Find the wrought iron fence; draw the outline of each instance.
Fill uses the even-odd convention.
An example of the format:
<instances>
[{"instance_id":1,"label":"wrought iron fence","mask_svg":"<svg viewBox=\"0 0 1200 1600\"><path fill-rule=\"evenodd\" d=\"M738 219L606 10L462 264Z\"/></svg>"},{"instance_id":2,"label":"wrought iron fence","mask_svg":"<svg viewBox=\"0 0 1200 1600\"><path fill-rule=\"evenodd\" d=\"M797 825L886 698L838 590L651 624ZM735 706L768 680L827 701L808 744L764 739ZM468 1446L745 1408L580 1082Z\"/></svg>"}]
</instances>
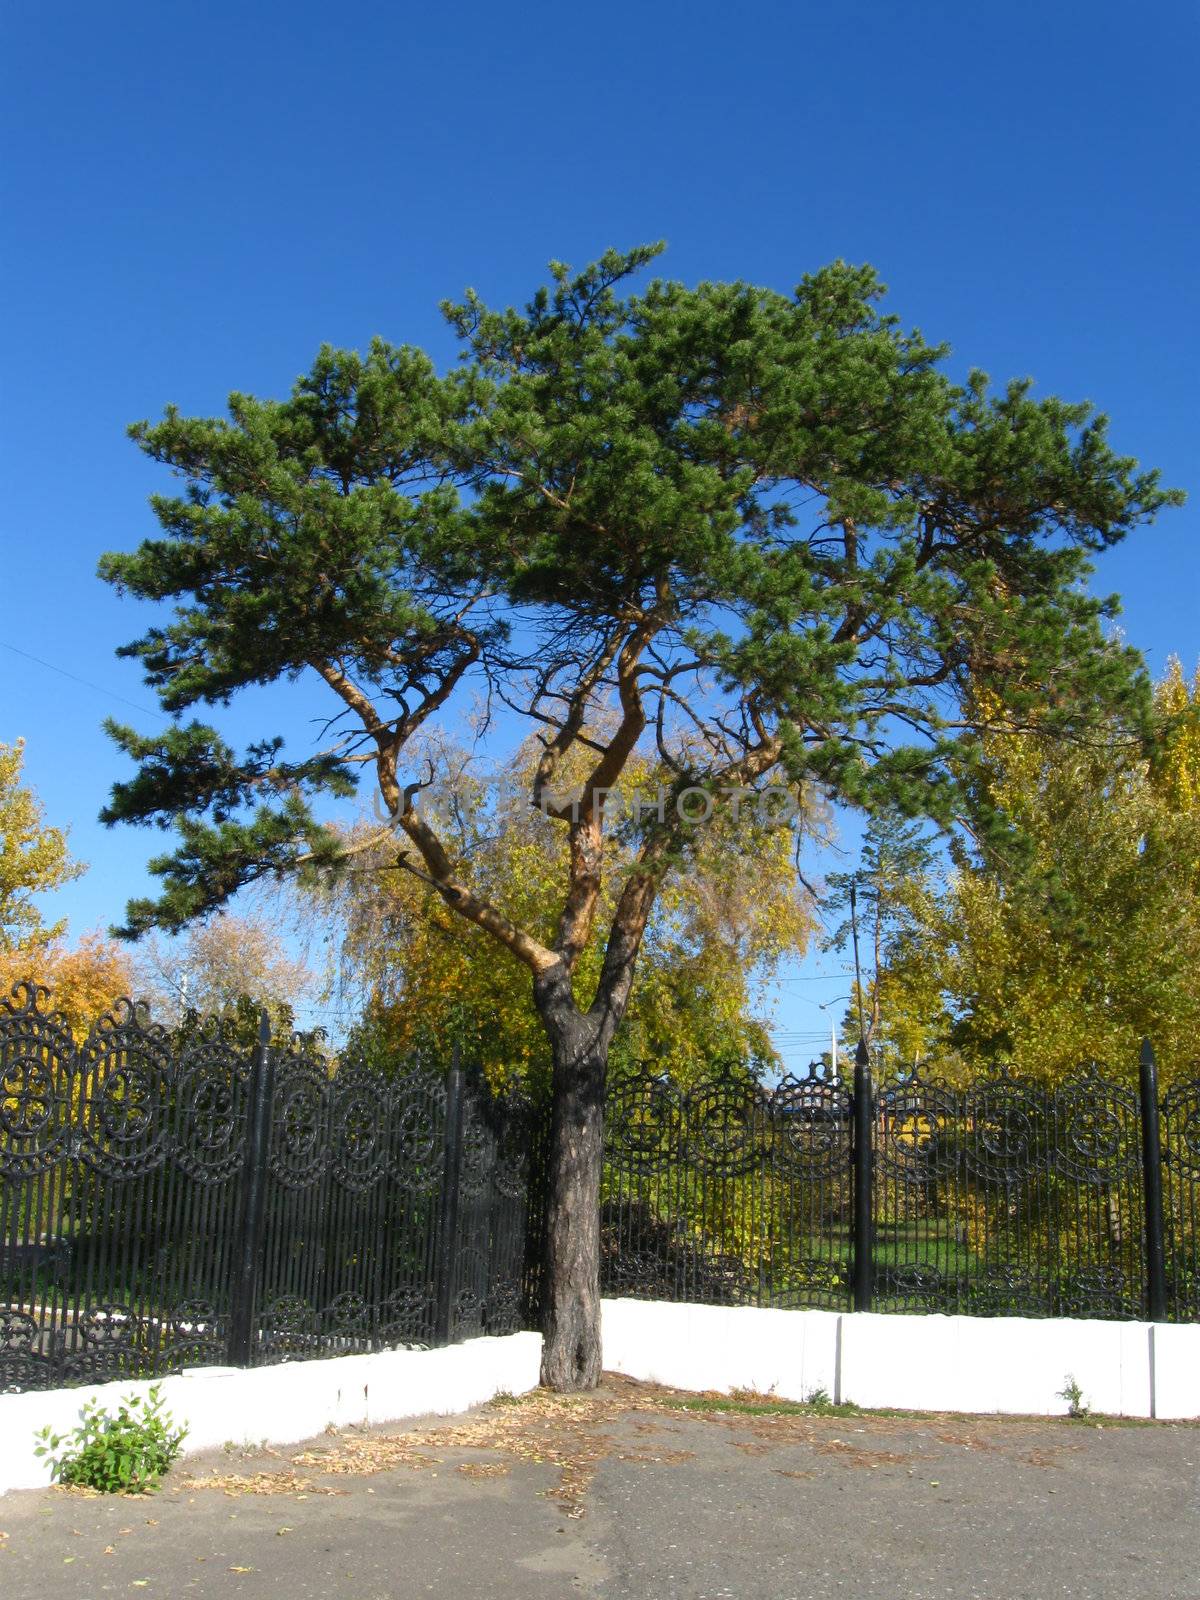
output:
<instances>
[{"instance_id":1,"label":"wrought iron fence","mask_svg":"<svg viewBox=\"0 0 1200 1600\"><path fill-rule=\"evenodd\" d=\"M45 991L23 985L0 1008L0 1391L167 1372L200 1362L255 1364L392 1346L448 1343L482 1332L512 1332L523 1323L529 1111L518 1103L498 1103L458 1065L411 1060L381 1074L352 1059L330 1060L312 1040L247 1050L214 1021L170 1033L125 1001L78 1045Z\"/></svg>"},{"instance_id":2,"label":"wrought iron fence","mask_svg":"<svg viewBox=\"0 0 1200 1600\"><path fill-rule=\"evenodd\" d=\"M402 1345L431 1345L528 1326L538 1309L547 1119L521 1099L497 1100L455 1062L410 1058L384 1074L349 1055L333 1060L311 1039L249 1049L214 1021L168 1032L126 1001L77 1044L45 991L22 986L0 1005L0 1391L163 1372L218 1361L249 1365ZM1054 1088L1002 1072L960 1087L923 1074L873 1090L863 1061L851 1086L816 1068L769 1088L736 1067L685 1087L652 1070L612 1082L608 1098L600 1225L602 1290L607 1294L724 1304L1200 1320L1200 1081L1177 1083L1160 1102L1151 1057L1144 1057L1139 1090L1090 1069Z\"/></svg>"},{"instance_id":3,"label":"wrought iron fence","mask_svg":"<svg viewBox=\"0 0 1200 1600\"><path fill-rule=\"evenodd\" d=\"M922 1074L872 1090L864 1063L852 1089L817 1066L768 1090L737 1068L682 1089L666 1074L645 1072L610 1089L601 1226L602 1287L606 1294L732 1304L972 1313L1200 1321L1200 1081L1174 1087L1160 1105L1152 1065L1140 1092L1091 1068L1054 1087L998 1072L962 1088ZM1159 1198L1146 1170L1159 1174Z\"/></svg>"},{"instance_id":4,"label":"wrought iron fence","mask_svg":"<svg viewBox=\"0 0 1200 1600\"><path fill-rule=\"evenodd\" d=\"M735 1070L682 1090L665 1077L644 1073L614 1086L608 1100L601 1219L602 1288L608 1294L732 1304L844 1306L849 1284L848 1232L852 1199L850 1098L844 1087L814 1073L766 1092L753 1078Z\"/></svg>"}]
</instances>

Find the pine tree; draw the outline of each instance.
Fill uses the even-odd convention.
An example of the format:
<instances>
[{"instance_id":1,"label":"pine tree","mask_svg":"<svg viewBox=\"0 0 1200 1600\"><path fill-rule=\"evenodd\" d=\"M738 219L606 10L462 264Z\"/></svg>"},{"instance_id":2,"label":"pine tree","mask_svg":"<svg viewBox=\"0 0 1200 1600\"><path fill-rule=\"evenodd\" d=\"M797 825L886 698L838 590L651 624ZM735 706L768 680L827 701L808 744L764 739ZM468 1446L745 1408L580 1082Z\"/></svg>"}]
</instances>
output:
<instances>
[{"instance_id":1,"label":"pine tree","mask_svg":"<svg viewBox=\"0 0 1200 1600\"><path fill-rule=\"evenodd\" d=\"M405 844L397 862L526 969L553 1060L543 1379L559 1389L599 1380L598 1209L606 1064L661 882L695 851L697 810L746 806L769 785L951 822L979 734L971 687L990 689L1012 721L1050 738L1077 737L1103 715L1143 721L1149 689L1135 654L1104 635L1115 606L1084 589L1090 561L1177 497L1108 446L1105 420L1085 405L1034 397L1027 382L993 393L982 373L954 384L937 349L880 313L873 271L835 263L786 294L748 284L653 282L637 294L626 283L658 250L611 252L578 274L560 263L524 309L491 310L474 292L444 309L463 346L461 363L443 377L421 351L377 341L366 356L326 348L284 402L233 394L226 419L165 418L133 429L147 455L184 477L186 492L153 500L161 534L100 568L115 587L175 611L128 646L169 713L222 705L241 690L308 673L323 681L340 720L328 746L292 760L269 728L242 754L199 719L150 736L112 729L138 772L115 788L107 820L176 825L178 847L153 863L163 894L130 905L126 931L182 927L263 876L332 869L345 858L345 838L319 819L317 805L370 777ZM566 862L554 932L540 937L514 919L412 803L425 779L408 764L415 736L474 688L507 707L544 741L529 796L564 831ZM618 822L606 798L636 753L648 748L671 775L662 807ZM609 846L619 828L628 851L591 992L577 994L574 981L600 913ZM561 776L572 757L586 760L580 790L564 799Z\"/></svg>"}]
</instances>

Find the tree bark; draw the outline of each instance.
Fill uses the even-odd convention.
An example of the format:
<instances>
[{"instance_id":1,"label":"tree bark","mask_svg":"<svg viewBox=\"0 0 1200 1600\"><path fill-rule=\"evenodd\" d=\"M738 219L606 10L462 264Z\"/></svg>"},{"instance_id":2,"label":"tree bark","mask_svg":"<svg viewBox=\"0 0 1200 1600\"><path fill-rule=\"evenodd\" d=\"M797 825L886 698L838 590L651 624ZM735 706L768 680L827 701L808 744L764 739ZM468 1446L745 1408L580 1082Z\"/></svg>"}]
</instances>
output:
<instances>
[{"instance_id":1,"label":"tree bark","mask_svg":"<svg viewBox=\"0 0 1200 1600\"><path fill-rule=\"evenodd\" d=\"M535 995L552 1045L553 1077L543 1289L543 1343L541 1382L549 1388L565 1393L596 1387L602 1372L599 1272L599 1222L605 1079L611 1030L576 1008L568 982L535 983Z\"/></svg>"}]
</instances>

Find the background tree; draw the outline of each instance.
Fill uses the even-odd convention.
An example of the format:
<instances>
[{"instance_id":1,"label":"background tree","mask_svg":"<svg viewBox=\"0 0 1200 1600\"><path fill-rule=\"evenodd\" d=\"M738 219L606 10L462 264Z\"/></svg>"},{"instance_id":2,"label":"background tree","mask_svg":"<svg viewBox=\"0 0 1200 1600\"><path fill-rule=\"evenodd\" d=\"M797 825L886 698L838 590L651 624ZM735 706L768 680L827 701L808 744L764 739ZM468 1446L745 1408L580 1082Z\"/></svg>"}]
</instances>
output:
<instances>
[{"instance_id":1,"label":"background tree","mask_svg":"<svg viewBox=\"0 0 1200 1600\"><path fill-rule=\"evenodd\" d=\"M315 978L303 961L290 954L280 928L260 910L252 913L222 913L187 929L183 936L169 944L152 935L139 948L137 964L139 987L163 1021L183 1016L190 1012L238 1020L245 1023L249 1043L257 1036L257 1007L265 1005L276 1033L287 1033L294 1023L296 1010L314 990Z\"/></svg>"},{"instance_id":2,"label":"background tree","mask_svg":"<svg viewBox=\"0 0 1200 1600\"><path fill-rule=\"evenodd\" d=\"M1151 774L1155 791L1168 811L1177 815L1190 814L1200 809L1200 666L1188 684L1180 658L1171 656L1163 680L1155 688L1155 703L1160 719L1159 737L1154 747Z\"/></svg>"},{"instance_id":3,"label":"background tree","mask_svg":"<svg viewBox=\"0 0 1200 1600\"><path fill-rule=\"evenodd\" d=\"M983 806L1001 809L1019 829L1020 849L999 841L956 845L942 892L922 898L917 918L884 949L879 990L901 1019L919 1012L943 1055L942 1072L972 1076L1003 1060L1029 1076L1060 1082L1092 1059L1110 1075L1136 1078L1140 1038L1153 1039L1164 1080L1194 1072L1200 1031L1200 898L1200 791L1195 782L1195 732L1200 700L1175 661L1154 693L1159 724L1149 750L1114 727L1082 744L1063 745L1000 730L988 735L975 780Z\"/></svg>"},{"instance_id":4,"label":"background tree","mask_svg":"<svg viewBox=\"0 0 1200 1600\"><path fill-rule=\"evenodd\" d=\"M54 1009L65 1014L77 1043L83 1040L93 1026L122 999L137 994L135 967L128 947L96 931L83 935L73 947L62 938L34 949L0 954L0 997L21 981L44 985L51 991Z\"/></svg>"},{"instance_id":5,"label":"background tree","mask_svg":"<svg viewBox=\"0 0 1200 1600\"><path fill-rule=\"evenodd\" d=\"M914 939L923 935L935 910L939 863L937 846L925 824L889 807L871 818L864 833L859 866L853 873L831 873L827 879L824 910L832 925L825 941L826 948L849 952L853 941L852 894L856 900L860 963L866 965L860 988L856 977L841 1028L851 1053L861 1034L876 1061L889 1071L904 1070L926 1054L940 1019L942 997L935 987L920 987L920 966L906 967L904 984L892 982L892 972Z\"/></svg>"},{"instance_id":6,"label":"background tree","mask_svg":"<svg viewBox=\"0 0 1200 1600\"><path fill-rule=\"evenodd\" d=\"M43 809L34 791L21 783L25 740L19 739L12 744L0 744L0 959L12 964L12 959L30 957L60 938L66 927L65 919L46 925L35 898L80 876L87 868L70 857L65 831L45 824Z\"/></svg>"},{"instance_id":7,"label":"background tree","mask_svg":"<svg viewBox=\"0 0 1200 1600\"><path fill-rule=\"evenodd\" d=\"M185 478L184 493L153 500L161 536L101 562L110 583L175 611L129 646L168 712L223 705L242 688L313 672L341 713L327 746L292 761L269 729L242 755L198 720L149 736L112 729L139 770L115 789L106 819L177 826L177 849L153 862L164 892L130 906L126 932L185 926L259 878L344 864L347 840L318 817L320 799L348 793L365 767L406 841L399 863L526 967L553 1058L543 1380L564 1389L599 1380L598 1212L606 1057L629 1002L638 954L662 882L693 859L698 831L684 815L777 782L871 810L887 804L950 823L979 725L970 686L991 688L1012 725L1075 739L1103 712L1139 719L1147 694L1135 655L1103 636L1113 606L1083 589L1089 561L1173 498L1107 445L1104 418L1016 384L994 396L980 373L958 386L938 367L942 352L879 313L873 272L838 264L803 280L792 296L742 283L652 283L639 295L622 286L657 250L608 254L579 275L560 265L524 309L492 311L473 293L445 311L464 344L462 364L443 378L421 352L376 342L366 356L326 349L283 403L233 395L228 419L186 419L175 411L133 430L144 451ZM564 831L567 869L550 942L515 920L411 801L425 779L407 763L416 733L473 685L543 742L530 796ZM643 748L672 774L662 810L617 822L605 797ZM616 835L625 858L594 986L581 985ZM559 798L563 765L574 756L587 770L573 802Z\"/></svg>"},{"instance_id":8,"label":"background tree","mask_svg":"<svg viewBox=\"0 0 1200 1600\"><path fill-rule=\"evenodd\" d=\"M646 1060L659 1062L684 1084L722 1060L753 1061L762 1069L776 1060L765 1019L755 1012L751 988L786 956L804 952L813 923L812 900L795 873L795 828L752 817L735 829L726 813L706 828L687 870L665 876L645 937L642 957L614 1054L626 1068ZM456 1037L496 1085L519 1080L536 1092L548 1089L551 1063L547 1035L530 1003L528 978L515 962L495 961L485 930L463 923L427 883L394 869L395 847L384 841L356 860L355 869L319 886L317 894L334 915L339 998L366 1019L357 1032L379 1050L383 1066L416 1045ZM442 834L457 859L470 860L474 877L513 920L548 944L553 938L559 887L567 875L566 840L559 824L527 803L542 746L528 740L501 774L474 777L469 751L444 745L429 756L436 777L422 795L422 805L437 810ZM598 930L610 922L624 860L619 839L589 945L581 954L575 981L583 991L594 988L604 956ZM626 798L653 793L665 775L650 762L634 759L623 774ZM805 817L807 828L820 827L820 817Z\"/></svg>"}]
</instances>

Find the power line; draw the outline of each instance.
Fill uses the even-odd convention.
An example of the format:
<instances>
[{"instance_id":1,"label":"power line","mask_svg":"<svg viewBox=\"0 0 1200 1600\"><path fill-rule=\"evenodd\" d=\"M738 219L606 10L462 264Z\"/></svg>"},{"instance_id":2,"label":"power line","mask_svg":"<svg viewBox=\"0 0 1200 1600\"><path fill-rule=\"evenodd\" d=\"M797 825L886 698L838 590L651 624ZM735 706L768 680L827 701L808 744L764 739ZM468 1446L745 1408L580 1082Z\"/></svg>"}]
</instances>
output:
<instances>
[{"instance_id":1,"label":"power line","mask_svg":"<svg viewBox=\"0 0 1200 1600\"><path fill-rule=\"evenodd\" d=\"M55 672L72 681L148 715L156 716L166 720L170 719L160 710L154 710L131 701L111 689L93 682L39 657L4 640L0 640L0 646L48 670Z\"/></svg>"},{"instance_id":2,"label":"power line","mask_svg":"<svg viewBox=\"0 0 1200 1600\"><path fill-rule=\"evenodd\" d=\"M829 974L807 975L794 975L765 977L753 980L763 985L772 984L836 982L849 975L850 968L843 971Z\"/></svg>"}]
</instances>

